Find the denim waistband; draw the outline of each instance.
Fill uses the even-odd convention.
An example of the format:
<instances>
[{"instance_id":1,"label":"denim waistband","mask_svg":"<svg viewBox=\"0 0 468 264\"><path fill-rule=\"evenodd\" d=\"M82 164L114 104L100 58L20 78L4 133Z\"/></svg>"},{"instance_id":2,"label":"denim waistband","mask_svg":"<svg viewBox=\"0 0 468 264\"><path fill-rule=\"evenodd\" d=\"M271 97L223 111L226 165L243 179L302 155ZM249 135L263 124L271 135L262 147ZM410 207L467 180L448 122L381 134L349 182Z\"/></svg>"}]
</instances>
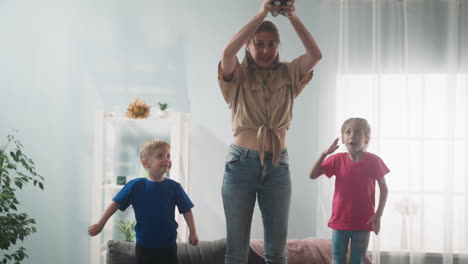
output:
<instances>
[{"instance_id":1,"label":"denim waistband","mask_svg":"<svg viewBox=\"0 0 468 264\"><path fill-rule=\"evenodd\" d=\"M255 158L259 158L260 156L260 152L255 150L248 149L234 144L231 144L229 148L230 151L235 152L243 157ZM288 152L286 148L280 151L280 160L283 160L288 157ZM265 160L272 160L273 158L273 152L264 152L265 154L264 153Z\"/></svg>"}]
</instances>

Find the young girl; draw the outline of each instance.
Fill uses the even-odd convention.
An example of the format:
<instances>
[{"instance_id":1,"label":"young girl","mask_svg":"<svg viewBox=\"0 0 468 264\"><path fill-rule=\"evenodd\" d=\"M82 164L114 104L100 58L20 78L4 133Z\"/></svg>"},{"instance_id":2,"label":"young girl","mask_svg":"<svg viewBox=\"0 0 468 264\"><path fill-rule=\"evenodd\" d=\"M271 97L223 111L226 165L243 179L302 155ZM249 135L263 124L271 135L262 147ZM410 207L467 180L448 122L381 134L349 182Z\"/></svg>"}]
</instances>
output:
<instances>
[{"instance_id":1,"label":"young girl","mask_svg":"<svg viewBox=\"0 0 468 264\"><path fill-rule=\"evenodd\" d=\"M324 173L327 177L336 176L335 187L332 210L332 215L327 225L332 229L333 264L346 264L346 254L349 242L351 242L350 264L364 263L371 230L378 234L380 229L380 220L387 200L388 190L384 176L390 171L382 160L376 155L366 151L370 138L371 127L364 118L350 118L343 123L341 130L342 142L349 152L335 154L325 160L326 156L333 153L338 147L338 138L334 140L331 146L322 153L312 168L309 177L314 180ZM376 180L380 189L380 195L378 207L375 212L375 184Z\"/></svg>"}]
</instances>

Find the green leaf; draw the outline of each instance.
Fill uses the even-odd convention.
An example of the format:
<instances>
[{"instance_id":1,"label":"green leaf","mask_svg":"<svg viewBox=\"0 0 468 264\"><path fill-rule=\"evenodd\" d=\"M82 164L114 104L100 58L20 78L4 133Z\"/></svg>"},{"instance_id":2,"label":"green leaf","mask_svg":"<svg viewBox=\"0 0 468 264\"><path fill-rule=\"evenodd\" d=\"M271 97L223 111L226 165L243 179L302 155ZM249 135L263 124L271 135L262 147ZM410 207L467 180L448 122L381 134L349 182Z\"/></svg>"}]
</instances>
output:
<instances>
[{"instance_id":1,"label":"green leaf","mask_svg":"<svg viewBox=\"0 0 468 264\"><path fill-rule=\"evenodd\" d=\"M18 158L15 153L16 152L12 152L11 150L10 155L14 160L16 162L18 162Z\"/></svg>"},{"instance_id":2,"label":"green leaf","mask_svg":"<svg viewBox=\"0 0 468 264\"><path fill-rule=\"evenodd\" d=\"M14 196L13 194L5 192L0 192L1 195L0 196L5 199L7 200L13 198Z\"/></svg>"},{"instance_id":3,"label":"green leaf","mask_svg":"<svg viewBox=\"0 0 468 264\"><path fill-rule=\"evenodd\" d=\"M136 223L135 221L130 221L126 222L120 219L119 221L119 225L117 227L120 232L121 232L125 239L125 241L133 241L133 239L135 236L134 227Z\"/></svg>"},{"instance_id":4,"label":"green leaf","mask_svg":"<svg viewBox=\"0 0 468 264\"><path fill-rule=\"evenodd\" d=\"M21 241L25 240L28 236L37 231L36 226L36 221L28 217L27 213L18 213L17 210L22 207L17 197L19 193L29 182L43 190L44 186L42 182L44 178L36 173L35 165L33 161L29 159L23 150L23 146L20 141L15 139L14 135L7 135L7 144L0 148L0 249L2 253L0 257L0 263L10 263L10 261L18 264L28 257L25 248L20 246ZM4 254L3 250L8 250L12 246L18 249L10 254Z\"/></svg>"},{"instance_id":5,"label":"green leaf","mask_svg":"<svg viewBox=\"0 0 468 264\"><path fill-rule=\"evenodd\" d=\"M22 189L22 185L23 186L21 182L17 180L16 182L15 180L15 184L18 188Z\"/></svg>"}]
</instances>

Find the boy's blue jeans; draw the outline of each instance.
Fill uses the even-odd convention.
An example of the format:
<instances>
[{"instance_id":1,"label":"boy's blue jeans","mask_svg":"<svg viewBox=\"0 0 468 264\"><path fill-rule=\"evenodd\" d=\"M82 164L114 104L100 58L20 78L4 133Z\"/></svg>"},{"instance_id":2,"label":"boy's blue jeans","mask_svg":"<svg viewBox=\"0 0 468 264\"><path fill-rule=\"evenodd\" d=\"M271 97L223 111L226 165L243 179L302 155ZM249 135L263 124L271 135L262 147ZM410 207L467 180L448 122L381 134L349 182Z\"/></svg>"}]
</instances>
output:
<instances>
[{"instance_id":1,"label":"boy's blue jeans","mask_svg":"<svg viewBox=\"0 0 468 264\"><path fill-rule=\"evenodd\" d=\"M231 145L227 157L222 188L222 193L227 229L227 243L225 264L242 264L247 263L250 241L251 221L257 197L263 221L264 233L264 249L266 263L287 263L286 248L288 221L291 193L291 185L287 149L281 152L279 167L272 166L272 153L265 152L264 166L260 165L259 152L237 146Z\"/></svg>"},{"instance_id":2,"label":"boy's blue jeans","mask_svg":"<svg viewBox=\"0 0 468 264\"><path fill-rule=\"evenodd\" d=\"M333 264L346 264L346 255L348 247L349 242L351 241L350 260L350 264L362 264L364 263L370 237L370 231L346 231L332 229L332 244Z\"/></svg>"}]
</instances>

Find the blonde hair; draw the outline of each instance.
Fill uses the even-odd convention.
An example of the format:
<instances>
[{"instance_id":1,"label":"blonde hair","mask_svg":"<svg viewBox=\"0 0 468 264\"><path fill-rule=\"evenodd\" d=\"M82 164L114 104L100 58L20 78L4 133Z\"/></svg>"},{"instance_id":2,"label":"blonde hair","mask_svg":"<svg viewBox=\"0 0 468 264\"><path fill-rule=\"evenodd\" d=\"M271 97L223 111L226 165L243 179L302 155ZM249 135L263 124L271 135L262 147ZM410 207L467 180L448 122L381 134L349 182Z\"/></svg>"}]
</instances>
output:
<instances>
[{"instance_id":1,"label":"blonde hair","mask_svg":"<svg viewBox=\"0 0 468 264\"><path fill-rule=\"evenodd\" d=\"M280 44L280 38L279 31L275 24L273 22L265 20L259 26L254 33L247 42L247 43L255 41L255 37L258 33L262 32L266 32L271 33L274 37L278 45ZM249 65L253 65L254 61L250 53L246 48L245 51L245 57L246 57L249 64ZM279 61L279 54L275 57L274 63L278 63Z\"/></svg>"},{"instance_id":2,"label":"blonde hair","mask_svg":"<svg viewBox=\"0 0 468 264\"><path fill-rule=\"evenodd\" d=\"M363 131L368 140L370 140L371 130L371 128L367 120L363 118L355 117L345 120L341 128L341 135L343 136L345 132L346 128L350 123L355 122Z\"/></svg>"},{"instance_id":3,"label":"blonde hair","mask_svg":"<svg viewBox=\"0 0 468 264\"><path fill-rule=\"evenodd\" d=\"M274 37L276 42L279 44L280 44L280 38L279 31L276 26L275 24L270 21L263 21L256 30L249 40L249 42L254 40L257 33L263 32L267 32L271 33Z\"/></svg>"},{"instance_id":4,"label":"blonde hair","mask_svg":"<svg viewBox=\"0 0 468 264\"><path fill-rule=\"evenodd\" d=\"M143 143L140 148L140 160L142 160L146 159L157 149L164 146L170 147L170 144L160 139L155 139L151 140L148 140Z\"/></svg>"}]
</instances>

